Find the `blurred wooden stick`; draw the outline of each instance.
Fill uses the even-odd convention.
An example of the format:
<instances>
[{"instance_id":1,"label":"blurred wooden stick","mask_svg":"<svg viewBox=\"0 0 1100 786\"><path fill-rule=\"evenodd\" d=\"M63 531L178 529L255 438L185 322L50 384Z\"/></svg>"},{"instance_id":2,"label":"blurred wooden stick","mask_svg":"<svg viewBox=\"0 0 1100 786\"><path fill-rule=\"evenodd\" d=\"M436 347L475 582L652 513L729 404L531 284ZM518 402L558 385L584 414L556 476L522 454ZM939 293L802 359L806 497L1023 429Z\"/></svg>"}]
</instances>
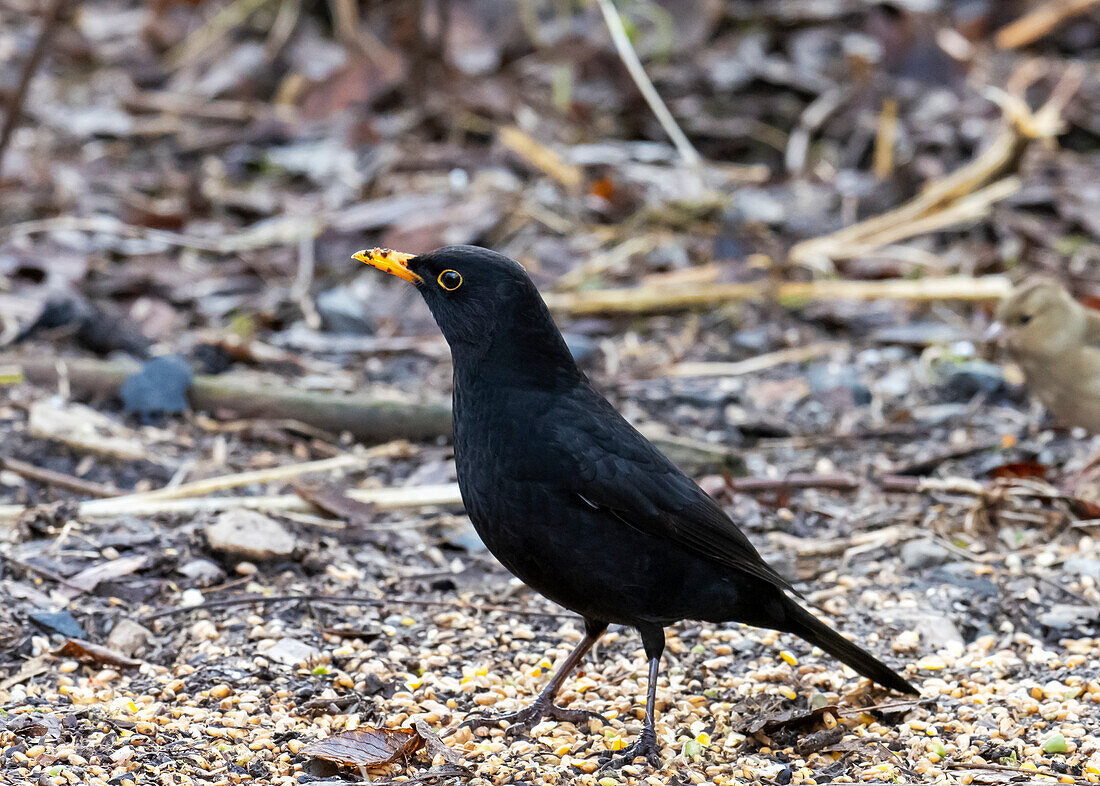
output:
<instances>
[{"instance_id":1,"label":"blurred wooden stick","mask_svg":"<svg viewBox=\"0 0 1100 786\"><path fill-rule=\"evenodd\" d=\"M52 0L43 19L41 31L25 64L15 91L5 113L4 123L0 131L0 170L1 172L4 154L20 118L30 84L43 59L69 0Z\"/></svg>"},{"instance_id":2,"label":"blurred wooden stick","mask_svg":"<svg viewBox=\"0 0 1100 786\"><path fill-rule=\"evenodd\" d=\"M246 20L255 12L271 0L233 0L229 4L218 10L200 27L187 36L182 42L169 51L166 58L170 68L176 70L194 61L220 40L231 30Z\"/></svg>"},{"instance_id":3,"label":"blurred wooden stick","mask_svg":"<svg viewBox=\"0 0 1100 786\"><path fill-rule=\"evenodd\" d=\"M996 33L995 42L999 49L1012 49L1026 46L1038 40L1051 32L1068 19L1085 12L1095 5L1100 4L1100 0L1049 0L1021 17L1003 27Z\"/></svg>"},{"instance_id":4,"label":"blurred wooden stick","mask_svg":"<svg viewBox=\"0 0 1100 786\"><path fill-rule=\"evenodd\" d=\"M397 439L429 439L451 435L451 414L448 402L410 401L366 395L349 396L271 386L262 387L232 379L230 375L216 376L196 375L187 396L193 409L217 412L232 412L241 417L298 421L333 434L348 432L362 441L375 442ZM133 363L116 363L87 359L69 359L60 361L72 389L108 396L116 395L123 380L138 368ZM27 381L50 388L58 383L58 360L51 358L12 355L0 357L0 365L20 366Z\"/></svg>"},{"instance_id":5,"label":"blurred wooden stick","mask_svg":"<svg viewBox=\"0 0 1100 786\"><path fill-rule=\"evenodd\" d=\"M568 189L575 190L582 185L584 177L581 168L568 163L557 153L531 137L516 126L505 126L500 129L498 136L500 143L513 152L527 164L550 176Z\"/></svg>"},{"instance_id":6,"label":"blurred wooden stick","mask_svg":"<svg viewBox=\"0 0 1100 786\"><path fill-rule=\"evenodd\" d=\"M233 509L249 509L270 512L311 512L317 509L297 494L269 496L214 496L180 499L129 499L125 497L92 500L80 503L74 516L78 519L98 519L122 516L143 516L167 514L188 514L218 512ZM424 507L460 507L462 503L458 485L453 483L409 487L349 490L347 496L357 501L373 505L382 510ZM0 521L16 519L30 508L19 505L0 505Z\"/></svg>"},{"instance_id":7,"label":"blurred wooden stick","mask_svg":"<svg viewBox=\"0 0 1100 786\"><path fill-rule=\"evenodd\" d=\"M672 140L683 161L690 166L699 166L702 162L702 158L688 139L675 120L649 78L631 43L619 14L611 0L596 0L603 15L616 49L627 70L660 123L662 127Z\"/></svg>"},{"instance_id":8,"label":"blurred wooden stick","mask_svg":"<svg viewBox=\"0 0 1100 786\"><path fill-rule=\"evenodd\" d=\"M345 454L331 458L224 475L144 492L115 497L121 504L191 498L207 496L214 492L237 488L255 483L264 483L287 480L309 474L326 473L341 469L359 469L365 466L371 458L381 455L392 455L399 450L407 449L407 442L389 442L361 454Z\"/></svg>"},{"instance_id":9,"label":"blurred wooden stick","mask_svg":"<svg viewBox=\"0 0 1100 786\"><path fill-rule=\"evenodd\" d=\"M686 377L719 376L737 376L755 373L787 363L799 363L825 355L850 345L844 342L820 342L804 346L789 348L759 355L735 362L687 362L674 365L668 372L669 376Z\"/></svg>"},{"instance_id":10,"label":"blurred wooden stick","mask_svg":"<svg viewBox=\"0 0 1100 786\"><path fill-rule=\"evenodd\" d=\"M784 282L777 284L717 284L709 283L673 286L648 286L545 294L544 299L553 311L573 315L664 313L690 309L708 309L740 301L773 299L785 306L796 307L811 301L846 299L862 300L963 301L992 301L1001 299L1012 290L1011 280L1003 275L982 277L951 276L916 280L896 279L877 281L845 280L825 280L805 282Z\"/></svg>"},{"instance_id":11,"label":"blurred wooden stick","mask_svg":"<svg viewBox=\"0 0 1100 786\"><path fill-rule=\"evenodd\" d=\"M118 496L119 492L113 488L77 477L54 471L12 458L0 458L0 469L6 470L33 481L63 489L87 496L104 498Z\"/></svg>"}]
</instances>

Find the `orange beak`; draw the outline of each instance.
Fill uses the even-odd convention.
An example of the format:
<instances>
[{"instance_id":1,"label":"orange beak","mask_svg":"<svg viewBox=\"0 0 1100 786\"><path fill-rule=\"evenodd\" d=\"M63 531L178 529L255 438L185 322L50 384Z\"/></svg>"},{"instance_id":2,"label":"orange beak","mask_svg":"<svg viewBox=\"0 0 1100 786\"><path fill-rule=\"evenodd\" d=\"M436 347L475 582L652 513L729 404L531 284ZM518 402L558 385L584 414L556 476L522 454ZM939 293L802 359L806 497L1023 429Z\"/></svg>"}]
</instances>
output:
<instances>
[{"instance_id":1,"label":"orange beak","mask_svg":"<svg viewBox=\"0 0 1100 786\"><path fill-rule=\"evenodd\" d=\"M414 284L422 283L423 279L419 275L408 269L408 261L413 259L415 255L394 251L389 249L373 248L355 253L352 258Z\"/></svg>"}]
</instances>

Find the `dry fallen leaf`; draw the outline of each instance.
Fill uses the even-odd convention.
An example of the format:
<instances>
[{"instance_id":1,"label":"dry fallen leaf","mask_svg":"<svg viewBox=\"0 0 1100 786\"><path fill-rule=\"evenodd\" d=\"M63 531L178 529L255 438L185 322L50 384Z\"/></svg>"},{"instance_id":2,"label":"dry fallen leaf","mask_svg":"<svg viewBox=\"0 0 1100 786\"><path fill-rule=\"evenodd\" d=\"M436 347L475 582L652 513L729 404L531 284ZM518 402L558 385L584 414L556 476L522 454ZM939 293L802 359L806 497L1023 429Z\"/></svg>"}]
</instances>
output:
<instances>
[{"instance_id":1,"label":"dry fallen leaf","mask_svg":"<svg viewBox=\"0 0 1100 786\"><path fill-rule=\"evenodd\" d=\"M409 756L423 745L423 740L417 732L409 730L380 729L372 727L362 727L308 744L300 751L304 755L346 766L374 767L391 763L400 758Z\"/></svg>"},{"instance_id":2,"label":"dry fallen leaf","mask_svg":"<svg viewBox=\"0 0 1100 786\"><path fill-rule=\"evenodd\" d=\"M1032 461L1021 461L1003 464L991 470L990 475L994 478L1036 478L1045 480L1050 468L1044 464Z\"/></svg>"},{"instance_id":3,"label":"dry fallen leaf","mask_svg":"<svg viewBox=\"0 0 1100 786\"><path fill-rule=\"evenodd\" d=\"M53 652L55 656L71 658L86 663L114 666L125 668L135 668L142 665L142 661L133 659L106 647L79 639L70 639Z\"/></svg>"},{"instance_id":4,"label":"dry fallen leaf","mask_svg":"<svg viewBox=\"0 0 1100 786\"><path fill-rule=\"evenodd\" d=\"M375 506L352 499L338 489L316 485L298 484L294 486L294 491L304 500L311 503L325 512L342 520L352 527L367 527L375 520Z\"/></svg>"}]
</instances>

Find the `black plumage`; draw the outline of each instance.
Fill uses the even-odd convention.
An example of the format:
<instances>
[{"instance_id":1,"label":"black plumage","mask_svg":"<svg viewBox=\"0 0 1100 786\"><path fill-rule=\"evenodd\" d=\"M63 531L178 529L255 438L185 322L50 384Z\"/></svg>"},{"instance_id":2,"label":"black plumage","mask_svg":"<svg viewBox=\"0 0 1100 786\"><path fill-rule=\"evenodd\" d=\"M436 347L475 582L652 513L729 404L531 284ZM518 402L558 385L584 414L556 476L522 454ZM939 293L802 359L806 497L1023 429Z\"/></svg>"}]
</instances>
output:
<instances>
[{"instance_id":1,"label":"black plumage","mask_svg":"<svg viewBox=\"0 0 1100 786\"><path fill-rule=\"evenodd\" d=\"M555 707L552 701L563 681L609 624L629 625L640 632L651 670L644 732L617 763L643 756L655 762L658 750L653 721L656 676L664 644L663 626L682 620L735 621L797 634L883 686L907 693L917 692L904 678L806 612L788 595L794 588L768 565L723 509L634 429L592 386L576 365L536 288L520 265L496 252L459 245L416 257L377 249L358 253L356 258L415 283L450 345L454 364L454 434L458 479L467 512L488 549L516 576L549 599L583 616L587 634L530 708L495 720L511 721L510 732L528 730L544 717L583 722L588 713Z\"/></svg>"}]
</instances>

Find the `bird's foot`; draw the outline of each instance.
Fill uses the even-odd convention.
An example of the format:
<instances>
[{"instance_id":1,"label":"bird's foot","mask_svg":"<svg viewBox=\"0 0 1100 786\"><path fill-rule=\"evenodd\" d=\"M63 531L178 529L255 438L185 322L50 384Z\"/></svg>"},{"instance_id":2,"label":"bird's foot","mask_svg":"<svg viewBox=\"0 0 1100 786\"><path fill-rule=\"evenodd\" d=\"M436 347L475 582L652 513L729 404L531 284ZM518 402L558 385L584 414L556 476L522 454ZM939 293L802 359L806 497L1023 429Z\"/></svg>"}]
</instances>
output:
<instances>
[{"instance_id":1,"label":"bird's foot","mask_svg":"<svg viewBox=\"0 0 1100 786\"><path fill-rule=\"evenodd\" d=\"M495 726L504 721L509 724L505 731L505 737L513 737L526 734L543 720L548 718L559 722L567 722L586 727L591 719L598 718L606 724L608 719L598 713L585 710L571 709L560 707L548 700L544 701L537 699L533 704L515 713L499 714L479 713L463 721L459 726L473 728Z\"/></svg>"},{"instance_id":2,"label":"bird's foot","mask_svg":"<svg viewBox=\"0 0 1100 786\"><path fill-rule=\"evenodd\" d=\"M646 727L634 743L622 751L620 755L613 758L600 767L600 771L611 769L618 769L627 765L633 764L636 758L643 757L655 770L661 767L660 749L657 740L655 730L651 727Z\"/></svg>"}]
</instances>

